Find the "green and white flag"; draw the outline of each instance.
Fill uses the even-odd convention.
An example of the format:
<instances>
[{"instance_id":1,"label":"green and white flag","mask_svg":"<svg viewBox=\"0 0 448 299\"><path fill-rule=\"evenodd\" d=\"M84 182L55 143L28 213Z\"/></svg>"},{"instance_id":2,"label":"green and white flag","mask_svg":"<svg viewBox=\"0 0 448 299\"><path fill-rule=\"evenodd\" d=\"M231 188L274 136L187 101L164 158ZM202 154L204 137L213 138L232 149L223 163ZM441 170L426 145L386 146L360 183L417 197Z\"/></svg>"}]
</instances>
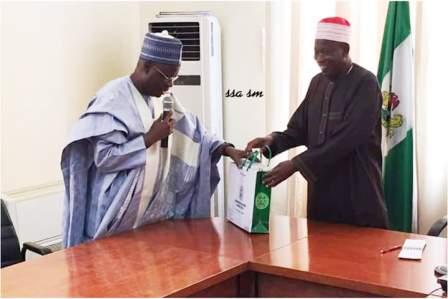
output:
<instances>
[{"instance_id":1,"label":"green and white flag","mask_svg":"<svg viewBox=\"0 0 448 299\"><path fill-rule=\"evenodd\" d=\"M385 197L388 210L390 226L391 229L410 232L415 229L416 210L417 206L414 200L414 169L413 140L414 114L413 55L409 9L408 1L398 2L393 1L389 3L381 50L381 54L378 72L378 78L383 96L382 116L383 132L383 142L384 168L383 167Z\"/></svg>"}]
</instances>

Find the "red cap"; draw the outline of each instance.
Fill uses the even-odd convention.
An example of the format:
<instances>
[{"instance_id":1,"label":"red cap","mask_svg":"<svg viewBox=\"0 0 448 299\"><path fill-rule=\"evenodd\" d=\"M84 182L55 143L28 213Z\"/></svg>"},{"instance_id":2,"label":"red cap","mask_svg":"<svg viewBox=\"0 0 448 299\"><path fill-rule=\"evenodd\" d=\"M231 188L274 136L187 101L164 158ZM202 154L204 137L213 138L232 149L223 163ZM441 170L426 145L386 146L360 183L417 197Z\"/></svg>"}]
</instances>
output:
<instances>
[{"instance_id":1,"label":"red cap","mask_svg":"<svg viewBox=\"0 0 448 299\"><path fill-rule=\"evenodd\" d=\"M350 43L351 27L349 22L345 19L340 17L329 17L323 19L317 24L316 39L322 39L340 42L351 44Z\"/></svg>"},{"instance_id":2,"label":"red cap","mask_svg":"<svg viewBox=\"0 0 448 299\"><path fill-rule=\"evenodd\" d=\"M328 23L337 24L341 25L350 26L350 23L345 18L339 17L327 17L329 18L325 18L319 21L319 23Z\"/></svg>"}]
</instances>

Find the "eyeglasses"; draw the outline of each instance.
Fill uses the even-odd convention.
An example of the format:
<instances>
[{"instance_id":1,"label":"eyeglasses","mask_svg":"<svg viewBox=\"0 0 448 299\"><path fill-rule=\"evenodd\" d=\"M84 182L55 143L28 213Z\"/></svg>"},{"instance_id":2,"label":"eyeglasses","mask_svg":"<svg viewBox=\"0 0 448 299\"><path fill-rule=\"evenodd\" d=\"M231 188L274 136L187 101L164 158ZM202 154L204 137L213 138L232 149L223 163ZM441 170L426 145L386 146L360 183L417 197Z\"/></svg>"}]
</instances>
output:
<instances>
[{"instance_id":1,"label":"eyeglasses","mask_svg":"<svg viewBox=\"0 0 448 299\"><path fill-rule=\"evenodd\" d=\"M162 72L158 67L154 65L155 66L153 66L158 73L163 76L165 80L170 81L172 83L177 80L179 76L171 77L169 77Z\"/></svg>"}]
</instances>

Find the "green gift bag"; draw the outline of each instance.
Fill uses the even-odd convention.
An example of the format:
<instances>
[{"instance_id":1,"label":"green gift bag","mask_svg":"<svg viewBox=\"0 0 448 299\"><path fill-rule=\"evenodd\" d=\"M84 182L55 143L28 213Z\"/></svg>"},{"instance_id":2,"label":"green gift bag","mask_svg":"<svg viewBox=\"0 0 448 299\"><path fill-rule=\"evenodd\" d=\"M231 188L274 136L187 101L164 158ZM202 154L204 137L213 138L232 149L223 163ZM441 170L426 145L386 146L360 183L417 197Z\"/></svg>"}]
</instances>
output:
<instances>
[{"instance_id":1,"label":"green gift bag","mask_svg":"<svg viewBox=\"0 0 448 299\"><path fill-rule=\"evenodd\" d=\"M271 192L271 188L266 187L263 183L263 176L267 173L266 168L261 162L255 162L253 158L257 155L256 151L252 158L245 163L242 168L238 168L235 164L231 164L230 175L229 190L227 198L227 219L236 225L251 233L269 233L269 223Z\"/></svg>"}]
</instances>

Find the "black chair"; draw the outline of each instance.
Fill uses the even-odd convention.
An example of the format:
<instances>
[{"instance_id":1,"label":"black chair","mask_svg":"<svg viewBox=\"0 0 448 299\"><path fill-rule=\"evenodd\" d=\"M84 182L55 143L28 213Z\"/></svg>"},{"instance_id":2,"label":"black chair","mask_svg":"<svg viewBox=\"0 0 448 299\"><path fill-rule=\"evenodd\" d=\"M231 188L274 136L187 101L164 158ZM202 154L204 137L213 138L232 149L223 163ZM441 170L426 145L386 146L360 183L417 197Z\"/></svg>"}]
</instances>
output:
<instances>
[{"instance_id":1,"label":"black chair","mask_svg":"<svg viewBox=\"0 0 448 299\"><path fill-rule=\"evenodd\" d=\"M54 251L48 247L39 245L39 244L32 242L27 242L23 244L22 251L20 248L19 241L8 211L6 205L2 199L0 199L1 203L1 268L21 262L25 260L27 250L34 252L41 255L45 255Z\"/></svg>"},{"instance_id":2,"label":"black chair","mask_svg":"<svg viewBox=\"0 0 448 299\"><path fill-rule=\"evenodd\" d=\"M427 234L427 235L432 236L439 236L443 230L444 230L447 225L447 216L445 215L439 219L432 225Z\"/></svg>"}]
</instances>

